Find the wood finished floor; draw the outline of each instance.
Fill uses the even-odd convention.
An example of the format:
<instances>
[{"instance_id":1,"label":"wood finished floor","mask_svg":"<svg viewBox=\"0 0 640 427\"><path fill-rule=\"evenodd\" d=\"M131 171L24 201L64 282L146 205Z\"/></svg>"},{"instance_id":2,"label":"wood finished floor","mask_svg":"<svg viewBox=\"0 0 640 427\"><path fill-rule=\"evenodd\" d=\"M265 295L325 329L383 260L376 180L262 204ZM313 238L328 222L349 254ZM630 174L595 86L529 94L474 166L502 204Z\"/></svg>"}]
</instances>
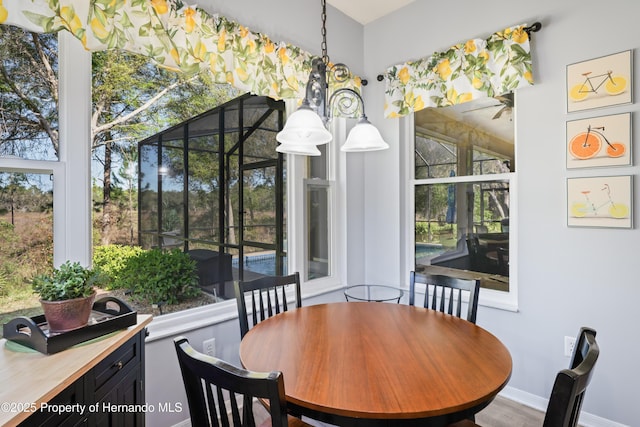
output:
<instances>
[{"instance_id":1,"label":"wood finished floor","mask_svg":"<svg viewBox=\"0 0 640 427\"><path fill-rule=\"evenodd\" d=\"M484 427L541 427L544 419L544 413L508 399L498 396L495 400L482 411L476 415L476 423Z\"/></svg>"},{"instance_id":2,"label":"wood finished floor","mask_svg":"<svg viewBox=\"0 0 640 427\"><path fill-rule=\"evenodd\" d=\"M483 427L541 427L544 419L544 414L540 411L531 408L508 399L498 396L489 406L476 415L476 423ZM254 407L257 424L258 425L269 416L266 411L261 405L257 404ZM324 424L314 422L313 425L323 426Z\"/></svg>"}]
</instances>

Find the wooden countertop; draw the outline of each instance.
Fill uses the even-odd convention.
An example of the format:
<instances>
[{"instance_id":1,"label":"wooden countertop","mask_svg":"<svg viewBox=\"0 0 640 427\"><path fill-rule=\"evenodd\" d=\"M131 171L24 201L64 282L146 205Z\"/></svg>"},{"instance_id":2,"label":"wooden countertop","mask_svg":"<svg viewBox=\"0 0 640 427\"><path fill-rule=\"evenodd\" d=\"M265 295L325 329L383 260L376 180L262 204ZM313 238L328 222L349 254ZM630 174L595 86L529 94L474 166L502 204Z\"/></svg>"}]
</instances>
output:
<instances>
[{"instance_id":1,"label":"wooden countertop","mask_svg":"<svg viewBox=\"0 0 640 427\"><path fill-rule=\"evenodd\" d=\"M7 348L7 344L13 344L4 339L0 340L0 406L0 426L12 426L18 424L29 416L31 412L15 412L16 407L35 403L35 408L39 407L42 403L47 402L86 373L106 357L149 324L153 316L138 314L137 323L125 330L109 335L105 338L85 345L80 344L76 346L52 355L46 355L27 348L22 352Z\"/></svg>"}]
</instances>

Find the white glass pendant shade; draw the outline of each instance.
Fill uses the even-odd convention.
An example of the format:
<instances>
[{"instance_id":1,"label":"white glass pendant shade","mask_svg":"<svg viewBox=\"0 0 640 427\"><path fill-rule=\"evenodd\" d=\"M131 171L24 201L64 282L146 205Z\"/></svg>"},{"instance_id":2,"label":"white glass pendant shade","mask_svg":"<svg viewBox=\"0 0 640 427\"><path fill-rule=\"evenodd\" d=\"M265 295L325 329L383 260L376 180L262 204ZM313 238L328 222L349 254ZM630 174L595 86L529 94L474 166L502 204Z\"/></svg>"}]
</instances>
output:
<instances>
[{"instance_id":1,"label":"white glass pendant shade","mask_svg":"<svg viewBox=\"0 0 640 427\"><path fill-rule=\"evenodd\" d=\"M374 151L388 149L389 145L383 140L380 133L377 128L370 123L366 118L361 118L349 133L344 145L341 148L342 151L349 152Z\"/></svg>"},{"instance_id":2,"label":"white glass pendant shade","mask_svg":"<svg viewBox=\"0 0 640 427\"><path fill-rule=\"evenodd\" d=\"M276 149L276 151L281 153L288 154L300 155L311 156L319 156L322 154L315 144L305 144L285 143L281 143Z\"/></svg>"},{"instance_id":3,"label":"white glass pendant shade","mask_svg":"<svg viewBox=\"0 0 640 427\"><path fill-rule=\"evenodd\" d=\"M302 144L311 145L319 145L329 143L332 139L332 135L325 127L323 122L319 115L314 112L311 108L303 105L288 118L283 129L276 136L276 140L284 144L293 144L298 145Z\"/></svg>"}]
</instances>

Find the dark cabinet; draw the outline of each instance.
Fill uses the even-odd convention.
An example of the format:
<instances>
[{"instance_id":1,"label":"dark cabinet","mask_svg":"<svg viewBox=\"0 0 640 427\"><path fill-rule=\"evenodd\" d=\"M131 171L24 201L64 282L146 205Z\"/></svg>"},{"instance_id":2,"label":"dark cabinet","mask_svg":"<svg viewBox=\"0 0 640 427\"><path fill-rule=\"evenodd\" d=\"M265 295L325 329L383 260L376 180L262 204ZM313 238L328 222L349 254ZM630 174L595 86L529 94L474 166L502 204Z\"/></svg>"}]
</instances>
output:
<instances>
[{"instance_id":1,"label":"dark cabinet","mask_svg":"<svg viewBox=\"0 0 640 427\"><path fill-rule=\"evenodd\" d=\"M145 418L144 409L145 405L144 382L144 340L147 330L143 329L101 361L94 367L48 402L47 405L68 405L69 410L57 412L43 409L36 412L22 422L19 426L57 426L122 427L144 427Z\"/></svg>"},{"instance_id":2,"label":"dark cabinet","mask_svg":"<svg viewBox=\"0 0 640 427\"><path fill-rule=\"evenodd\" d=\"M65 412L57 412L49 410L42 410L34 413L19 425L22 426L60 426L69 427L81 425L85 425L86 419L86 415L76 410L72 410ZM72 384L49 401L48 404L53 405L63 405L73 404L84 405L83 401L85 393L82 378Z\"/></svg>"},{"instance_id":3,"label":"dark cabinet","mask_svg":"<svg viewBox=\"0 0 640 427\"><path fill-rule=\"evenodd\" d=\"M145 401L144 390L144 331L134 337L125 344L108 356L92 370L94 374L84 379L89 383L90 389L95 391L93 399L98 409L89 419L89 425L99 427L137 427L144 426L144 414L143 410Z\"/></svg>"},{"instance_id":4,"label":"dark cabinet","mask_svg":"<svg viewBox=\"0 0 640 427\"><path fill-rule=\"evenodd\" d=\"M140 370L136 369L126 373L123 378L121 375L113 378L121 380L116 384L97 402L101 410L95 414L89 425L99 427L135 427L144 426L144 412L135 407L136 403L144 403L144 399L141 400L142 391L141 384L141 374Z\"/></svg>"}]
</instances>

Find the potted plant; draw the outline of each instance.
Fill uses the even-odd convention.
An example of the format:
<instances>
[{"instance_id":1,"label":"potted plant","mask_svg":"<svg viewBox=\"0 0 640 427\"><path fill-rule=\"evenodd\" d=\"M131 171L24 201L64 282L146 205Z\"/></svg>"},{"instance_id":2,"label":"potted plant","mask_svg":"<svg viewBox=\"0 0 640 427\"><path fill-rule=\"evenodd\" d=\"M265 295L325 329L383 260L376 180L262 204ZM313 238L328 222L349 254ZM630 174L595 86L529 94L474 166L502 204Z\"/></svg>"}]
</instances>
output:
<instances>
[{"instance_id":1,"label":"potted plant","mask_svg":"<svg viewBox=\"0 0 640 427\"><path fill-rule=\"evenodd\" d=\"M81 266L79 262L73 262L67 261L58 268L55 268L51 274L35 276L32 280L32 287L35 293L39 294L45 317L49 327L49 331L53 333L60 333L85 326L88 321L96 294L94 286L99 283L101 275L95 270Z\"/></svg>"}]
</instances>

